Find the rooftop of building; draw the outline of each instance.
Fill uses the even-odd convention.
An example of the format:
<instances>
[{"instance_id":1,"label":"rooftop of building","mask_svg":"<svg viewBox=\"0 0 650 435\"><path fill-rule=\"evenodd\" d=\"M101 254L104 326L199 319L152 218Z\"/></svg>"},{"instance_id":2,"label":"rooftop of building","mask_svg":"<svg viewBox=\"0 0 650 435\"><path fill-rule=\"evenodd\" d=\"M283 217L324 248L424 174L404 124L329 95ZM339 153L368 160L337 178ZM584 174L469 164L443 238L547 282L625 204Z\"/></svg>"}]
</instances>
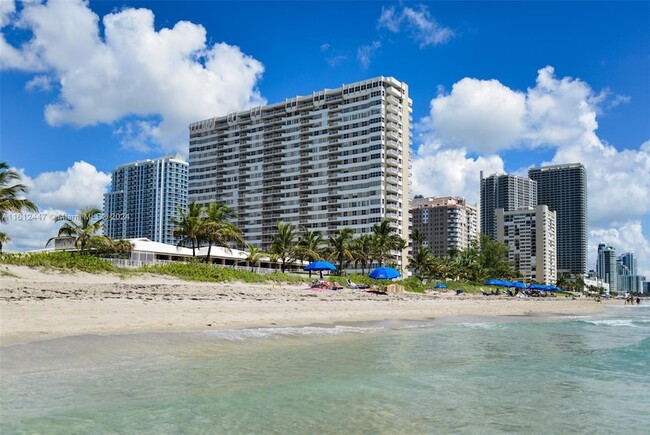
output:
<instances>
[{"instance_id":1,"label":"rooftop of building","mask_svg":"<svg viewBox=\"0 0 650 435\"><path fill-rule=\"evenodd\" d=\"M463 197L455 196L447 196L445 197L437 197L415 198L411 201L410 207L411 209L427 207L457 206L462 206L477 207L477 205L467 204L467 200Z\"/></svg>"},{"instance_id":2,"label":"rooftop of building","mask_svg":"<svg viewBox=\"0 0 650 435\"><path fill-rule=\"evenodd\" d=\"M245 115L252 114L263 109L267 110L270 109L284 108L293 103L302 102L309 100L316 101L316 97L326 96L332 94L337 94L351 88L359 87L377 82L386 82L398 88L408 88L407 84L392 77L379 76L372 78L347 84L343 84L339 87L333 89L325 88L319 91L315 91L308 95L297 96L288 98L282 101L265 105L256 106L245 110L230 113L226 115L212 117L194 122L189 125L190 129L197 126L207 121L222 121L240 114ZM409 103L413 103L409 97Z\"/></svg>"},{"instance_id":3,"label":"rooftop of building","mask_svg":"<svg viewBox=\"0 0 650 435\"><path fill-rule=\"evenodd\" d=\"M530 171L544 171L561 169L570 168L583 168L584 170L584 165L581 163L565 163L567 164L562 164L543 166L539 168L532 168L528 170Z\"/></svg>"},{"instance_id":4,"label":"rooftop of building","mask_svg":"<svg viewBox=\"0 0 650 435\"><path fill-rule=\"evenodd\" d=\"M145 159L139 160L132 162L120 165L115 169L119 169L129 167L138 166L150 163L153 163L166 160L173 162L182 164L189 165L181 154L173 154L175 155L170 155L157 158L149 159Z\"/></svg>"}]
</instances>

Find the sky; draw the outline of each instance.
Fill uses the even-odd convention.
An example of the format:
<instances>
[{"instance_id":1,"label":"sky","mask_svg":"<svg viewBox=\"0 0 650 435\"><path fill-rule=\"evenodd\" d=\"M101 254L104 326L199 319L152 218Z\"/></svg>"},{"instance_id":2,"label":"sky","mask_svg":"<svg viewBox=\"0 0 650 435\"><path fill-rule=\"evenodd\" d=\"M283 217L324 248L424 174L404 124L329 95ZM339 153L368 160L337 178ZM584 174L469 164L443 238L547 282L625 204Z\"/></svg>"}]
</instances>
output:
<instances>
[{"instance_id":1,"label":"sky","mask_svg":"<svg viewBox=\"0 0 650 435\"><path fill-rule=\"evenodd\" d=\"M589 269L594 269L598 242L613 246L618 254L634 252L641 273L650 278L650 1L545 2L513 1L393 2L367 1L350 2L102 1L27 1L0 0L0 159L19 171L41 213L23 221L15 217L0 228L12 238L5 250L41 249L60 225L50 217L90 206L101 207L103 195L110 187L110 172L119 164L188 151L188 125L192 122L378 76L391 76L407 83L413 103L412 193L428 196L464 196L471 202L479 202L479 172L527 174L528 168L551 164L582 162L588 173Z\"/></svg>"}]
</instances>

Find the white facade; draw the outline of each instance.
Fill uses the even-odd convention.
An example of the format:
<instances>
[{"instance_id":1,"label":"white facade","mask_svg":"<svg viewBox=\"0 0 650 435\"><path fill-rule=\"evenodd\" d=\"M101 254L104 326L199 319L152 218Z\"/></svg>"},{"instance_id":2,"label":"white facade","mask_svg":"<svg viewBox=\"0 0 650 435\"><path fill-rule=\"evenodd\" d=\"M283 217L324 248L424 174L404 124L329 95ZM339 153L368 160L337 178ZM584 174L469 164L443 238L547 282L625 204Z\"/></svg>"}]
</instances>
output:
<instances>
[{"instance_id":1,"label":"white facade","mask_svg":"<svg viewBox=\"0 0 650 435\"><path fill-rule=\"evenodd\" d=\"M174 244L178 241L173 237L174 219L180 217L178 209L187 210L187 200L188 163L179 156L168 156L163 158L142 160L119 166L112 173L111 191L104 195L105 234L112 239L127 239L144 237L156 242Z\"/></svg>"},{"instance_id":2,"label":"white facade","mask_svg":"<svg viewBox=\"0 0 650 435\"><path fill-rule=\"evenodd\" d=\"M334 235L341 228L353 228L358 235L371 232L372 226L387 218L403 239L408 240L408 217L411 101L408 96L408 85L393 78L380 77L332 89L328 89L288 99L283 102L197 122L190 124L189 173L189 200L201 203L224 202L238 213L236 223L243 231L246 242L256 247L268 249L278 222L287 222L312 230L321 230L326 237ZM407 254L405 249L400 258L405 265Z\"/></svg>"},{"instance_id":3,"label":"white facade","mask_svg":"<svg viewBox=\"0 0 650 435\"><path fill-rule=\"evenodd\" d=\"M510 211L506 211L498 208L496 212L497 232L497 241L505 243L508 247L508 254L509 260L517 270L521 271L524 276L544 284L555 284L557 277L556 248L557 244L556 225L556 212L550 211L546 205L539 205L533 208Z\"/></svg>"}]
</instances>

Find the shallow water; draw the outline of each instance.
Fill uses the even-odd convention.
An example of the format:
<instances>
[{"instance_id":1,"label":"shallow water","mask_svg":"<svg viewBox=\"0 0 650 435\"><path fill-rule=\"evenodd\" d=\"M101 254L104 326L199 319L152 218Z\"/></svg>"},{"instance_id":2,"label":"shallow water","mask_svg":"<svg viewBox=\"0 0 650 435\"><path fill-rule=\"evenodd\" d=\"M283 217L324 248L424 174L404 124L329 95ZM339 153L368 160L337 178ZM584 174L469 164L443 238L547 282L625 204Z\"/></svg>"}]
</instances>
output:
<instances>
[{"instance_id":1,"label":"shallow water","mask_svg":"<svg viewBox=\"0 0 650 435\"><path fill-rule=\"evenodd\" d=\"M650 426L650 307L615 307L599 315L542 317L478 318L423 322L379 322L372 325L208 331L204 333L166 333L71 337L1 348L0 365L0 433L451 433L647 433Z\"/></svg>"}]
</instances>

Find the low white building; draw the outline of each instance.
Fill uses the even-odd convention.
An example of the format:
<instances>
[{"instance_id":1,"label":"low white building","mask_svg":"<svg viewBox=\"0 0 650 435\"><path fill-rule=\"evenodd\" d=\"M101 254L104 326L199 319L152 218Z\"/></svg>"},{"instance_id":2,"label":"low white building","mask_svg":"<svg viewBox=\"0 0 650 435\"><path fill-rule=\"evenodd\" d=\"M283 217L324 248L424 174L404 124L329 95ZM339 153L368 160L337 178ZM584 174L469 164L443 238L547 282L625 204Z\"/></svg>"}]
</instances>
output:
<instances>
[{"instance_id":1,"label":"low white building","mask_svg":"<svg viewBox=\"0 0 650 435\"><path fill-rule=\"evenodd\" d=\"M128 239L133 245L130 259L115 259L111 260L115 265L130 266L136 267L141 265L156 264L178 261L188 261L194 258L204 260L210 255L210 263L217 265L245 269L250 269L250 265L247 260L249 252L218 246L196 248L194 252L192 248L182 247L152 241L146 238ZM254 267L255 272L276 271L279 267L279 262L271 262L268 256L263 256L259 264ZM303 266L299 260L292 264L287 266L287 270L293 271L302 270Z\"/></svg>"}]
</instances>

